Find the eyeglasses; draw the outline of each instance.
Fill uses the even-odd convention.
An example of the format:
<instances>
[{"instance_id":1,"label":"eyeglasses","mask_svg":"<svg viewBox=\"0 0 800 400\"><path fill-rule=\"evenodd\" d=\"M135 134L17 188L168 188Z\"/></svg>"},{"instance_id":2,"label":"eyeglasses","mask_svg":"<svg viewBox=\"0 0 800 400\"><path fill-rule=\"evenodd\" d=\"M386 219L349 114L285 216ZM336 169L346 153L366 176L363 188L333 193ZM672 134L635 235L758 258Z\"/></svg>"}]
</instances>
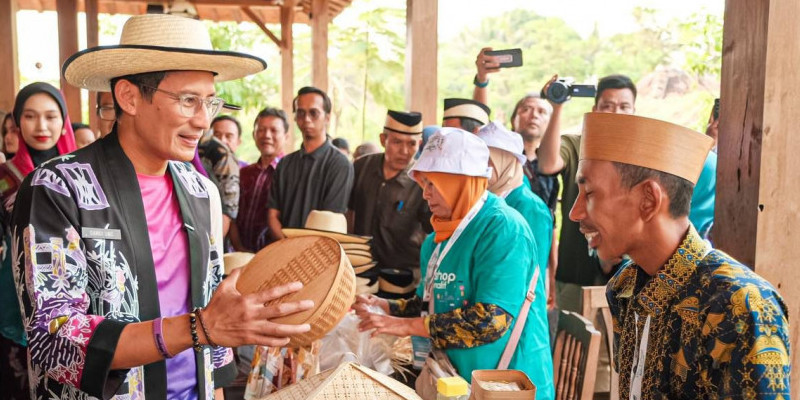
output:
<instances>
[{"instance_id":1,"label":"eyeglasses","mask_svg":"<svg viewBox=\"0 0 800 400\"><path fill-rule=\"evenodd\" d=\"M96 109L96 113L98 117L102 120L107 121L115 121L116 118L115 111L114 107L102 107L98 106Z\"/></svg>"},{"instance_id":2,"label":"eyeglasses","mask_svg":"<svg viewBox=\"0 0 800 400\"><path fill-rule=\"evenodd\" d=\"M185 117L191 118L195 116L202 105L205 109L209 118L214 118L220 111L224 104L224 100L217 97L211 97L203 99L196 95L190 94L179 94L153 87L147 86L143 86L152 90L163 93L169 97L178 101L180 106L181 114Z\"/></svg>"},{"instance_id":3,"label":"eyeglasses","mask_svg":"<svg viewBox=\"0 0 800 400\"><path fill-rule=\"evenodd\" d=\"M305 119L307 115L311 120L317 120L325 113L320 110L315 108L308 110L300 109L296 110L295 115L297 120Z\"/></svg>"}]
</instances>

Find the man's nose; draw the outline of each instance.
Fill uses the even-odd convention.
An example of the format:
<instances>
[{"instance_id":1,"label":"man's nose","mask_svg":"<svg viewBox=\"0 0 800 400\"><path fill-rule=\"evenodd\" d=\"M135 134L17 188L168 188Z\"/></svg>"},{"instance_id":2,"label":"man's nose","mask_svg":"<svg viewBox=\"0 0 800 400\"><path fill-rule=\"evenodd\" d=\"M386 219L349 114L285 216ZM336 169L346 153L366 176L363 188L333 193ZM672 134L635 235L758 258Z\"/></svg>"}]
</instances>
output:
<instances>
[{"instance_id":1,"label":"man's nose","mask_svg":"<svg viewBox=\"0 0 800 400\"><path fill-rule=\"evenodd\" d=\"M585 202L583 198L583 195L579 195L576 199L569 213L569 218L574 222L579 222L586 218Z\"/></svg>"}]
</instances>

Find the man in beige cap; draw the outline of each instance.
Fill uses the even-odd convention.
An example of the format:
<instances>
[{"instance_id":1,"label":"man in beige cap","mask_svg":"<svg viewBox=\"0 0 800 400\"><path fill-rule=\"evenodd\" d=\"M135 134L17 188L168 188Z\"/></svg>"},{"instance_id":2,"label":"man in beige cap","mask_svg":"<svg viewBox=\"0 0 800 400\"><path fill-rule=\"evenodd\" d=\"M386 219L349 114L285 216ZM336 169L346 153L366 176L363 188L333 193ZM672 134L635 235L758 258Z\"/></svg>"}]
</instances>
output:
<instances>
[{"instance_id":1,"label":"man in beige cap","mask_svg":"<svg viewBox=\"0 0 800 400\"><path fill-rule=\"evenodd\" d=\"M388 110L383 131L380 136L381 143L385 149L384 153L368 155L360 158L354 162L355 180L349 204L349 216L353 223L352 233L373 237L372 253L381 269L396 268L409 270L419 279L419 261L420 247L428 232L432 231L430 220L431 214L426 202L422 199L422 189L408 175L421 141L422 133L422 115L417 112L401 112Z\"/></svg>"},{"instance_id":2,"label":"man in beige cap","mask_svg":"<svg viewBox=\"0 0 800 400\"><path fill-rule=\"evenodd\" d=\"M238 271L222 284L220 199L212 185L189 165L201 136L224 102L215 96L214 82L240 78L266 69L265 61L245 54L213 50L205 25L199 21L168 15L147 15L131 17L123 27L120 45L87 49L68 58L62 70L67 82L84 89L112 92L117 120L111 134L79 151L53 159L29 175L19 191L12 224L15 278L28 340L32 398L85 399L89 398L208 399L221 394L221 386L235 377L232 348L243 344L286 345L289 335L309 331L309 325L277 325L269 320L313 306L304 301L266 307L264 303L299 289L299 282L243 296L235 289Z\"/></svg>"},{"instance_id":3,"label":"man in beige cap","mask_svg":"<svg viewBox=\"0 0 800 400\"><path fill-rule=\"evenodd\" d=\"M620 376L620 398L643 399L659 398L682 399L717 398L789 398L789 333L786 306L775 288L748 268L704 241L689 221L690 198L713 140L704 135L670 123L630 115L591 113L585 115L577 177L579 192L569 217L580 225L580 231L602 259L630 257L608 284L607 295L614 321L614 364Z\"/></svg>"},{"instance_id":4,"label":"man in beige cap","mask_svg":"<svg viewBox=\"0 0 800 400\"><path fill-rule=\"evenodd\" d=\"M459 128L467 131L476 134L481 127L489 123L489 117L491 112L490 108L481 102L469 99L453 98L448 98L444 100L444 110L442 126Z\"/></svg>"}]
</instances>

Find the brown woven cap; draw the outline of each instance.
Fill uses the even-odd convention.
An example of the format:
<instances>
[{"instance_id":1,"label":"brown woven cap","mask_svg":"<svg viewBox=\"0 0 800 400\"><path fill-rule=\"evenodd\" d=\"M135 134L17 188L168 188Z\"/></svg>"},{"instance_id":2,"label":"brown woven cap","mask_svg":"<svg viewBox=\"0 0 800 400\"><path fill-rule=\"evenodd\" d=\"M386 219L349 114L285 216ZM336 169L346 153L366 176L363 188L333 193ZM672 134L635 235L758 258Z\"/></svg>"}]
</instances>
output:
<instances>
[{"instance_id":1,"label":"brown woven cap","mask_svg":"<svg viewBox=\"0 0 800 400\"><path fill-rule=\"evenodd\" d=\"M320 236L307 236L287 239L276 242L259 251L251 261L244 268L238 280L237 289L244 295L296 281L303 282L303 288L299 291L269 302L265 305L271 305L308 299L315 301L313 309L275 319L271 322L286 324L300 324L307 323L311 325L311 331L290 338L290 347L309 346L313 341L321 338L337 324L349 309L355 295L355 274L344 252L335 240Z\"/></svg>"},{"instance_id":2,"label":"brown woven cap","mask_svg":"<svg viewBox=\"0 0 800 400\"><path fill-rule=\"evenodd\" d=\"M584 119L583 131L580 148L580 159L612 161L644 167L672 174L696 184L709 151L713 145L713 139L707 136L684 127L664 121L631 115L607 113L586 113Z\"/></svg>"},{"instance_id":3,"label":"brown woven cap","mask_svg":"<svg viewBox=\"0 0 800 400\"><path fill-rule=\"evenodd\" d=\"M241 78L264 70L267 66L265 61L258 57L238 52L222 51L214 50L207 30L202 21L166 14L148 14L131 17L123 27L119 45L89 48L73 55L63 64L62 73L67 82L77 87L95 91L110 91L110 80L117 77L148 72L189 70L194 71L207 71L215 73L215 81L220 82Z\"/></svg>"}]
</instances>

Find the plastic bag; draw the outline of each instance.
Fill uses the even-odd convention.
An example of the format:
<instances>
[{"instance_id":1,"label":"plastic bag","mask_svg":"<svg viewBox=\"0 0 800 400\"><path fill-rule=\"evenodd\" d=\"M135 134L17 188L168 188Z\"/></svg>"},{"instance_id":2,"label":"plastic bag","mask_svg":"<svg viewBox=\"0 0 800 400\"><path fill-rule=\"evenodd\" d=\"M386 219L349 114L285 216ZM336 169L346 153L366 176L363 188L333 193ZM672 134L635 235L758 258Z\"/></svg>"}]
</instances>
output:
<instances>
[{"instance_id":1,"label":"plastic bag","mask_svg":"<svg viewBox=\"0 0 800 400\"><path fill-rule=\"evenodd\" d=\"M326 370L337 366L345 362L355 362L389 376L394 372L391 361L392 357L392 346L398 338L388 335L380 335L370 339L371 331L359 332L358 327L360 319L352 310L342 319L338 325L323 338L320 351L320 370ZM369 311L384 314L380 308Z\"/></svg>"},{"instance_id":2,"label":"plastic bag","mask_svg":"<svg viewBox=\"0 0 800 400\"><path fill-rule=\"evenodd\" d=\"M244 398L249 399L259 398L319 373L319 358L320 344L316 340L309 348L279 348L259 346L252 347L254 352L244 351L242 355L251 358Z\"/></svg>"}]
</instances>

